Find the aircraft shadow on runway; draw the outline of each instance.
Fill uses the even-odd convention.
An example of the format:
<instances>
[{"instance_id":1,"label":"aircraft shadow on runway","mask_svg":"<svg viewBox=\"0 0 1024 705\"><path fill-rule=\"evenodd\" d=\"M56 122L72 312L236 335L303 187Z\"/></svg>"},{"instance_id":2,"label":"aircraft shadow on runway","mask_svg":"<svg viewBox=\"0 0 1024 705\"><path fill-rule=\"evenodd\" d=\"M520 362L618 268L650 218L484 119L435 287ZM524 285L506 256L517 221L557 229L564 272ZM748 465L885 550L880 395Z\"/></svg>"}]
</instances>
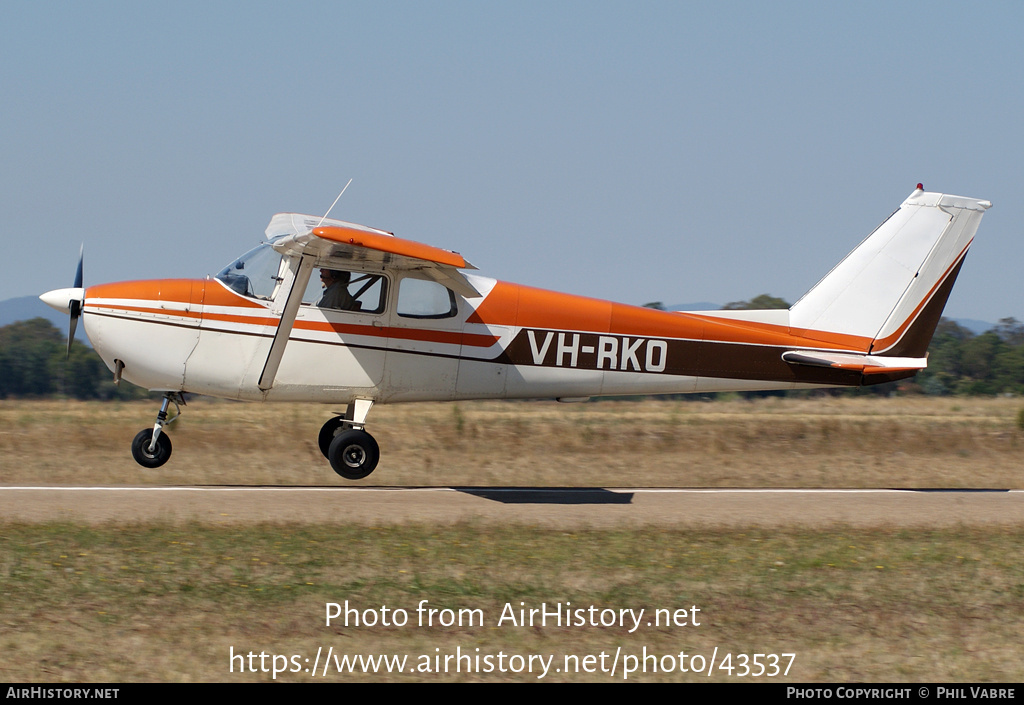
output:
<instances>
[{"instance_id":1,"label":"aircraft shadow on runway","mask_svg":"<svg viewBox=\"0 0 1024 705\"><path fill-rule=\"evenodd\" d=\"M569 505L592 504L596 505L629 504L633 501L633 492L615 492L602 488L541 488L519 487L453 487L451 489L481 498L508 504L554 504Z\"/></svg>"},{"instance_id":2,"label":"aircraft shadow on runway","mask_svg":"<svg viewBox=\"0 0 1024 705\"><path fill-rule=\"evenodd\" d=\"M626 491L614 491L598 487L496 487L474 486L446 486L451 490L506 504L602 505L627 505L633 502L634 493ZM295 490L346 489L332 486L308 485L219 485L195 485L200 488L206 487L216 489L291 489ZM396 490L436 489L438 487L397 486L366 486L350 489L391 491Z\"/></svg>"}]
</instances>

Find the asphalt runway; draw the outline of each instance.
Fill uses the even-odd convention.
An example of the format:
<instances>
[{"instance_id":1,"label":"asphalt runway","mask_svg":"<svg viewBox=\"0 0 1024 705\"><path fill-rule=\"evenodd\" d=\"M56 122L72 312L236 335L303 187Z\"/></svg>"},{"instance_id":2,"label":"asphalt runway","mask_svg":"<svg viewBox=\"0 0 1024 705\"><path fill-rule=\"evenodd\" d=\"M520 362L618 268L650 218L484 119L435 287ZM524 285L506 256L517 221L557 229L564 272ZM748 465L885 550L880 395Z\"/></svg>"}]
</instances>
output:
<instances>
[{"instance_id":1,"label":"asphalt runway","mask_svg":"<svg viewBox=\"0 0 1024 705\"><path fill-rule=\"evenodd\" d=\"M82 487L6 487L0 487L0 515L5 521L38 522L59 520L89 523L162 521L172 523L195 521L214 524L277 523L351 523L378 525L416 522L438 524L465 522L523 524L566 529L641 526L706 527L823 527L837 525L860 527L887 527L1024 526L1024 490L992 489L947 490L837 489L755 489L471 487L284 487L280 486Z\"/></svg>"}]
</instances>

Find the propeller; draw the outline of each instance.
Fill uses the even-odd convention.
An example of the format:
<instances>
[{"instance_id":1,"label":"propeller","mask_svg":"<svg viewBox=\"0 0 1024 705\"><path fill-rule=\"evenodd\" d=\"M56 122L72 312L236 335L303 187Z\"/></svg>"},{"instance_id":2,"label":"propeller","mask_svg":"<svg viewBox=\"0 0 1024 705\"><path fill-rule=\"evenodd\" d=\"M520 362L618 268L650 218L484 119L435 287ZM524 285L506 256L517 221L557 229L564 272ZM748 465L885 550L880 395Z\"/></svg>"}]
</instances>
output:
<instances>
[{"instance_id":1,"label":"propeller","mask_svg":"<svg viewBox=\"0 0 1024 705\"><path fill-rule=\"evenodd\" d=\"M83 276L84 242L80 248L80 254L76 270L73 288L81 292L80 298L73 298L69 300L70 318L68 341L66 355L66 359L69 358L72 344L75 334L79 317L81 316L82 308L84 301Z\"/></svg>"},{"instance_id":2,"label":"propeller","mask_svg":"<svg viewBox=\"0 0 1024 705\"><path fill-rule=\"evenodd\" d=\"M55 309L70 314L69 332L66 357L70 357L70 352L79 319L81 315L84 302L83 275L84 244L82 245L78 262L73 287L49 291L39 296L43 302Z\"/></svg>"}]
</instances>

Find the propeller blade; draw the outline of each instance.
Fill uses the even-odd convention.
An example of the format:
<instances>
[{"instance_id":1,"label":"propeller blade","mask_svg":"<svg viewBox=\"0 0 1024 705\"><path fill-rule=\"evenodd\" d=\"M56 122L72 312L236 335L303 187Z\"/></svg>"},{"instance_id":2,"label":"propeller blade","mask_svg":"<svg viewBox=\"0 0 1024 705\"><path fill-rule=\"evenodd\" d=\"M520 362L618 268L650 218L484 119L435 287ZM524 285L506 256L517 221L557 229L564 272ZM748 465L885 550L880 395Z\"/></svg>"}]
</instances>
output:
<instances>
[{"instance_id":1,"label":"propeller blade","mask_svg":"<svg viewBox=\"0 0 1024 705\"><path fill-rule=\"evenodd\" d=\"M83 270L84 248L84 242L80 248L80 255L76 271L74 283L74 288L81 288L83 283Z\"/></svg>"},{"instance_id":2,"label":"propeller blade","mask_svg":"<svg viewBox=\"0 0 1024 705\"><path fill-rule=\"evenodd\" d=\"M70 358L70 353L76 330L79 316L80 317L84 300L84 291L82 290L83 276L84 242L80 249L80 254L76 270L74 285L74 289L78 290L81 294L81 299L73 299L69 300L69 311L70 315L69 326L69 333L66 354L66 359Z\"/></svg>"},{"instance_id":3,"label":"propeller blade","mask_svg":"<svg viewBox=\"0 0 1024 705\"><path fill-rule=\"evenodd\" d=\"M81 305L81 301L73 300L70 302L71 306L71 313L69 327L69 333L66 354L66 359L70 358L69 357L77 326L78 319L80 315Z\"/></svg>"}]
</instances>

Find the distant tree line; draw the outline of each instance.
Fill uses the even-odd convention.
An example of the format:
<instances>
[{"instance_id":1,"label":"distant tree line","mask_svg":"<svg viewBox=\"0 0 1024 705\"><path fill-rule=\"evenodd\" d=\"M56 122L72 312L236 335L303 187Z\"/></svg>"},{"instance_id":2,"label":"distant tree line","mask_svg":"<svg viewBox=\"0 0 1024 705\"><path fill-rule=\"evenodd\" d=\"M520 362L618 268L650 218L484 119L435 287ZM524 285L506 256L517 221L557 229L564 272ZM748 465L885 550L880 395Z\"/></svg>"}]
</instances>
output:
<instances>
[{"instance_id":1,"label":"distant tree line","mask_svg":"<svg viewBox=\"0 0 1024 705\"><path fill-rule=\"evenodd\" d=\"M1001 319L994 328L978 335L948 319L941 319L929 348L928 367L909 382L926 394L942 395L946 394L973 395L1024 394L1024 325L1013 317Z\"/></svg>"},{"instance_id":2,"label":"distant tree line","mask_svg":"<svg viewBox=\"0 0 1024 705\"><path fill-rule=\"evenodd\" d=\"M148 398L149 392L123 380L118 387L112 384L112 375L94 350L75 340L68 356L66 333L62 333L49 321L42 317L0 326L0 398L21 398L68 397L80 399L123 399Z\"/></svg>"}]
</instances>

